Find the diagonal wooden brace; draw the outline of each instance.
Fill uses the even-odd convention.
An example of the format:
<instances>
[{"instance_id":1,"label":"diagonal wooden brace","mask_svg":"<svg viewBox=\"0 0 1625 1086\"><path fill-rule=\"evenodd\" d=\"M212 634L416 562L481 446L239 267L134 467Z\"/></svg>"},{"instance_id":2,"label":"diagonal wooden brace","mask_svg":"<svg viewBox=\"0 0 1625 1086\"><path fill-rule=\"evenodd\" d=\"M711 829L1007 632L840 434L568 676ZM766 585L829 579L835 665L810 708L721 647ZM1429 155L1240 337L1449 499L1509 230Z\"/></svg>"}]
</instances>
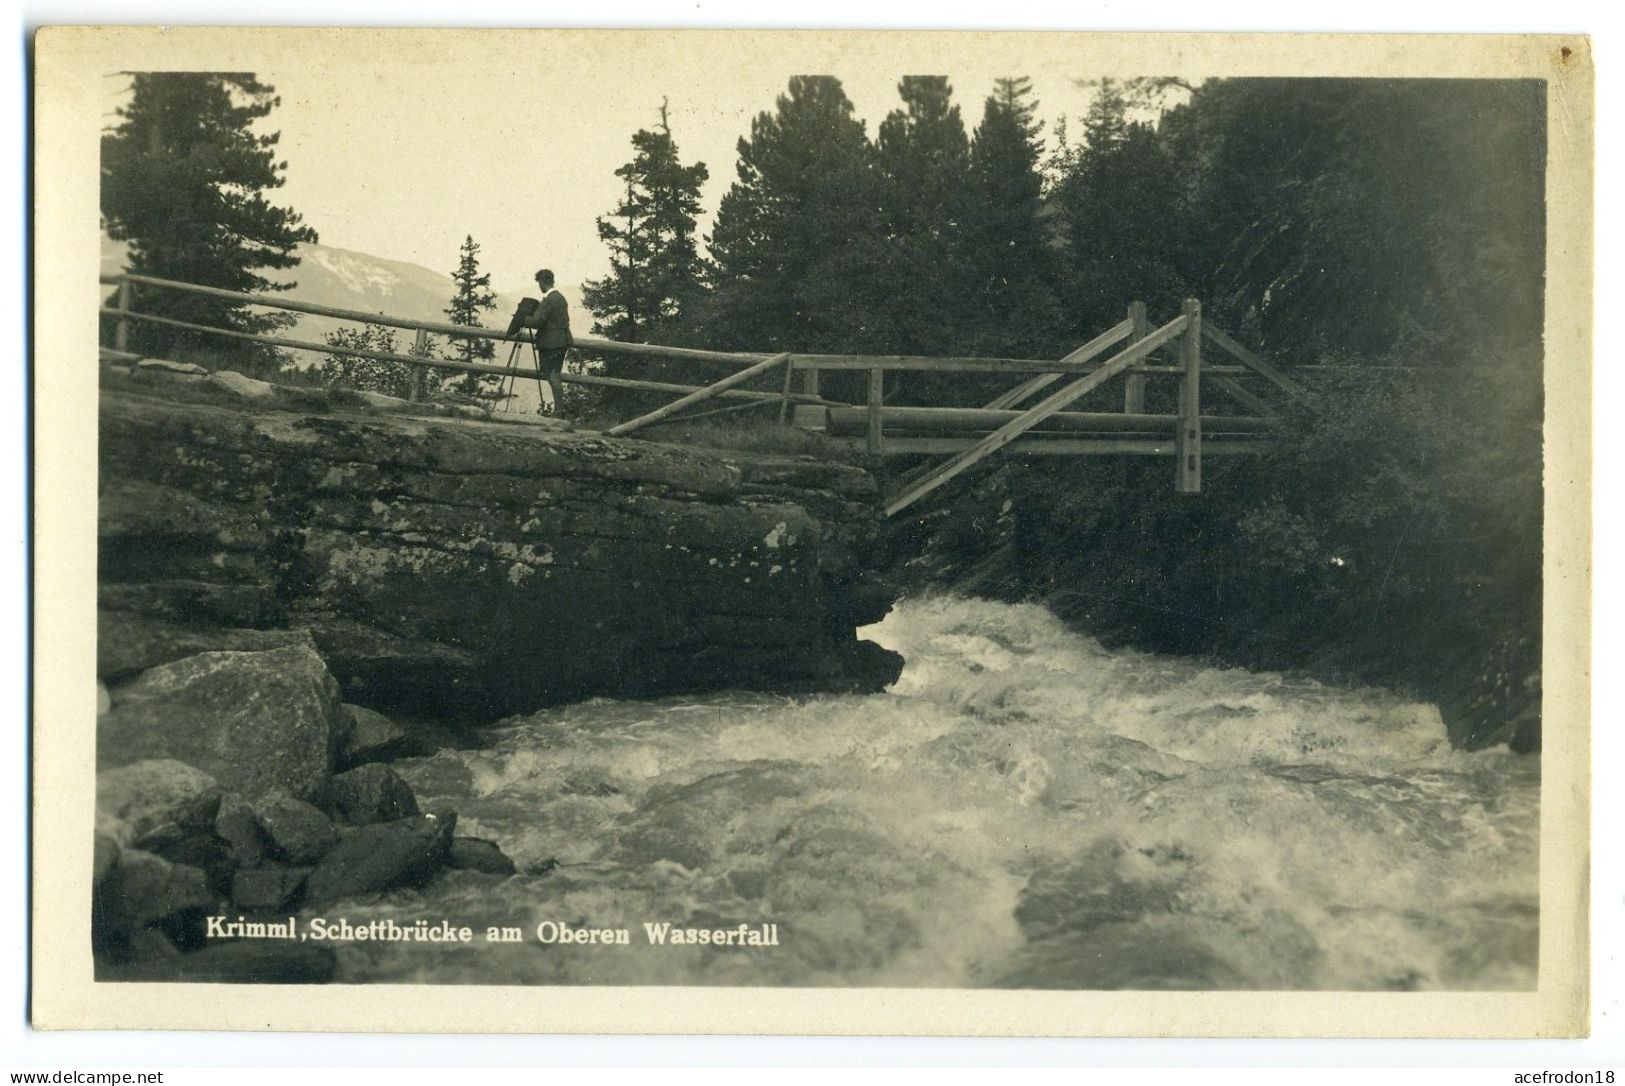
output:
<instances>
[{"instance_id":1,"label":"diagonal wooden brace","mask_svg":"<svg viewBox=\"0 0 1625 1086\"><path fill-rule=\"evenodd\" d=\"M668 418L694 404L706 401L735 386L743 383L779 365L790 365L790 353L783 353L770 357L646 414L615 426L606 431L607 436L621 436Z\"/></svg>"},{"instance_id":2,"label":"diagonal wooden brace","mask_svg":"<svg viewBox=\"0 0 1625 1086\"><path fill-rule=\"evenodd\" d=\"M1131 321L1125 320L1066 355L1059 363L1063 365L1085 362L1127 337L1135 329ZM1053 383L1063 375L1056 373L1044 373L1035 376L1002 394L984 406L988 409L1003 409L1012 408Z\"/></svg>"},{"instance_id":3,"label":"diagonal wooden brace","mask_svg":"<svg viewBox=\"0 0 1625 1086\"><path fill-rule=\"evenodd\" d=\"M1183 314L1107 361L1098 369L1061 389L963 452L935 468L886 504L884 511L887 516L892 516L1002 447L1100 385L1114 377L1186 329L1187 319Z\"/></svg>"}]
</instances>

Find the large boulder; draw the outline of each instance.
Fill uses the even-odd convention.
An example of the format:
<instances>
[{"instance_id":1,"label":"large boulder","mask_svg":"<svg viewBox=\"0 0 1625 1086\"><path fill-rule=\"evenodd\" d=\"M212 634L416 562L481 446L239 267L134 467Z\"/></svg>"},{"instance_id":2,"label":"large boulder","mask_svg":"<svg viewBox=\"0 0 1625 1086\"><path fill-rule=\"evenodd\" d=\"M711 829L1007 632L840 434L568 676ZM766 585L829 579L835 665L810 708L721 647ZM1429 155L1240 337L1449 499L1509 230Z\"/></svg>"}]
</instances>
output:
<instances>
[{"instance_id":1,"label":"large boulder","mask_svg":"<svg viewBox=\"0 0 1625 1086\"><path fill-rule=\"evenodd\" d=\"M214 899L203 871L189 865L173 863L155 854L136 849L124 849L119 855L112 881L113 906L124 926L133 930L183 913L205 911L212 907Z\"/></svg>"},{"instance_id":2,"label":"large boulder","mask_svg":"<svg viewBox=\"0 0 1625 1086\"><path fill-rule=\"evenodd\" d=\"M407 751L412 744L407 730L384 715L368 708L347 703L345 707L353 718L353 726L340 756L340 767L349 768L372 762L386 761Z\"/></svg>"},{"instance_id":3,"label":"large boulder","mask_svg":"<svg viewBox=\"0 0 1625 1086\"><path fill-rule=\"evenodd\" d=\"M365 826L352 832L325 856L305 881L305 903L312 906L402 886L420 886L445 864L455 825L455 815L448 814L439 816L428 815Z\"/></svg>"},{"instance_id":4,"label":"large boulder","mask_svg":"<svg viewBox=\"0 0 1625 1086\"><path fill-rule=\"evenodd\" d=\"M178 374L192 376L207 376L210 372L204 367L195 363L179 362L154 358L141 358L135 364L138 370L154 374Z\"/></svg>"},{"instance_id":5,"label":"large boulder","mask_svg":"<svg viewBox=\"0 0 1625 1086\"><path fill-rule=\"evenodd\" d=\"M292 865L313 864L339 841L339 834L331 820L316 807L290 796L271 796L254 805L254 812L276 855Z\"/></svg>"},{"instance_id":6,"label":"large boulder","mask_svg":"<svg viewBox=\"0 0 1625 1086\"><path fill-rule=\"evenodd\" d=\"M229 892L232 876L237 867L230 847L211 832L201 831L154 848L156 853L170 862L200 870L206 875L206 884L213 894L223 896Z\"/></svg>"},{"instance_id":7,"label":"large boulder","mask_svg":"<svg viewBox=\"0 0 1625 1086\"><path fill-rule=\"evenodd\" d=\"M457 837L452 840L448 855L448 866L454 869L471 870L504 876L516 874L515 864L500 848L496 843L481 838L469 837Z\"/></svg>"},{"instance_id":8,"label":"large boulder","mask_svg":"<svg viewBox=\"0 0 1625 1086\"><path fill-rule=\"evenodd\" d=\"M338 750L352 721L321 658L307 646L296 645L262 652L208 652L154 668L115 693L113 710L102 719L98 737L98 762L105 766L118 766L153 758L175 758L205 771L226 788L250 798L280 791L300 798L316 795L330 779Z\"/></svg>"},{"instance_id":9,"label":"large boulder","mask_svg":"<svg viewBox=\"0 0 1625 1086\"><path fill-rule=\"evenodd\" d=\"M261 867L236 871L231 886L230 895L233 903L242 908L253 910L275 910L283 908L294 900L311 869L307 867Z\"/></svg>"},{"instance_id":10,"label":"large boulder","mask_svg":"<svg viewBox=\"0 0 1625 1086\"><path fill-rule=\"evenodd\" d=\"M174 759L148 759L98 773L96 784L98 813L123 824L129 835L128 844L151 850L212 829L222 799L221 787L210 775Z\"/></svg>"},{"instance_id":11,"label":"large boulder","mask_svg":"<svg viewBox=\"0 0 1625 1086\"><path fill-rule=\"evenodd\" d=\"M221 370L210 374L210 382L229 392L247 399L263 400L275 398L276 387L270 383L251 378L239 372L228 370Z\"/></svg>"},{"instance_id":12,"label":"large boulder","mask_svg":"<svg viewBox=\"0 0 1625 1086\"><path fill-rule=\"evenodd\" d=\"M252 805L239 797L227 797L222 803L214 825L215 834L229 850L234 864L237 868L250 868L258 866L267 856L273 847Z\"/></svg>"},{"instance_id":13,"label":"large boulder","mask_svg":"<svg viewBox=\"0 0 1625 1086\"><path fill-rule=\"evenodd\" d=\"M108 682L126 681L151 668L205 652L218 651L254 652L299 645L315 649L310 633L304 629L259 629L206 625L188 625L136 613L104 610L98 614L97 673Z\"/></svg>"},{"instance_id":14,"label":"large boulder","mask_svg":"<svg viewBox=\"0 0 1625 1086\"><path fill-rule=\"evenodd\" d=\"M387 765L369 764L334 776L322 796L323 804L340 821L354 825L396 821L420 813L411 786Z\"/></svg>"}]
</instances>

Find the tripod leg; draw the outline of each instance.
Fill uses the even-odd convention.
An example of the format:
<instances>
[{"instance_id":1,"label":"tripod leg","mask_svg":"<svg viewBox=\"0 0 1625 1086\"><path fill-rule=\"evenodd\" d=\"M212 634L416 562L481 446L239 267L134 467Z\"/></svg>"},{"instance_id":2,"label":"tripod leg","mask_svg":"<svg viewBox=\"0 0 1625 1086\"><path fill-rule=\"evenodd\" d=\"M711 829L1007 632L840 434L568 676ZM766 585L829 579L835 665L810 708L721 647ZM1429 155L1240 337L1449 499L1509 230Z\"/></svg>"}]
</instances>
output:
<instances>
[{"instance_id":1,"label":"tripod leg","mask_svg":"<svg viewBox=\"0 0 1625 1086\"><path fill-rule=\"evenodd\" d=\"M506 368L507 372L499 386L499 392L502 398L502 405L501 410L512 412L511 401L514 383L517 372L516 361L520 343L515 342L511 348Z\"/></svg>"}]
</instances>

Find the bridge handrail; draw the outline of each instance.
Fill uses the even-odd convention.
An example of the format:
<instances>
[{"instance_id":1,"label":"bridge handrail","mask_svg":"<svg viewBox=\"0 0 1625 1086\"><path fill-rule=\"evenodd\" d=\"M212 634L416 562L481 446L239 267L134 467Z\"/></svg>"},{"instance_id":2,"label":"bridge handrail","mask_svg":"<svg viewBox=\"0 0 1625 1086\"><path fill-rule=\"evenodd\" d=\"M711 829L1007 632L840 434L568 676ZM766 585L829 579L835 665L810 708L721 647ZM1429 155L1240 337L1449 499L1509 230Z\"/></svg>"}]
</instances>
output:
<instances>
[{"instance_id":1,"label":"bridge handrail","mask_svg":"<svg viewBox=\"0 0 1625 1086\"><path fill-rule=\"evenodd\" d=\"M131 273L122 273L112 276L100 276L100 282L105 285L128 283L224 298L262 307L450 336L508 342L520 340L518 336L511 337L501 330L421 320L267 296ZM574 345L579 349L707 361L754 363L771 356L765 353L725 352L652 344L630 343L590 337L576 337Z\"/></svg>"},{"instance_id":2,"label":"bridge handrail","mask_svg":"<svg viewBox=\"0 0 1625 1086\"><path fill-rule=\"evenodd\" d=\"M501 330L414 319L201 285L126 272L98 277L101 284L149 286L217 297L268 308L455 337L508 342L518 341ZM1092 372L1096 364L1090 361L1070 362L1062 360L974 356L956 357L789 352L789 364L797 371L840 370L916 370L938 372L962 372L1059 374ZM721 351L582 336L574 339L574 348L585 351L708 362L723 362L750 366L787 352ZM272 345L329 353L346 353L336 348L293 341L272 342L274 337L257 337ZM121 309L109 314L117 319L142 317L128 307L127 292L121 290ZM1180 367L1146 365L1133 372L1177 373ZM192 329L230 334L228 330L193 325ZM1245 372L1244 367L1215 367L1220 372ZM429 364L436 360L413 357L413 364ZM247 333L234 333L239 338L256 338Z\"/></svg>"},{"instance_id":3,"label":"bridge handrail","mask_svg":"<svg viewBox=\"0 0 1625 1086\"><path fill-rule=\"evenodd\" d=\"M1264 399L1241 385L1231 375L1251 372L1261 376L1305 411L1315 410L1305 388L1205 319L1199 300L1186 298L1180 316L1152 331L1142 302L1131 303L1128 318L1059 359L953 358L894 355L814 354L716 351L581 337L572 346L585 351L745 364L740 370L702 387L656 383L581 373L560 376L583 383L682 393L677 400L607 430L615 437L680 417L683 411L719 397L746 401L689 415L690 420L777 402L781 422L788 420L791 404L815 404L840 410L849 407L819 396L820 370L864 370L868 376L866 402L841 413L841 425L850 427L859 413L867 424L865 445L872 456L885 453L885 423L924 420L949 431L992 429L947 460L908 480L902 492L884 504L886 515L892 516L994 452L1059 414L1065 427L1172 428L1175 441L1136 445L1132 452L1173 453L1176 459L1175 489L1180 493L1200 493L1203 447L1236 446L1235 440L1214 444L1203 439L1204 423L1247 434L1276 429L1282 420ZM418 320L254 294L126 272L99 279L119 288L113 305L101 305L98 313L115 321L115 353L126 353L129 322L145 322L331 355L367 358L412 366L411 397L418 399L426 367L511 376L511 368L430 357L426 341L429 333L518 344L525 337L487 328ZM133 288L136 284L220 297L249 305L414 330L418 337L410 355L224 329L133 310ZM884 373L886 369L1035 374L981 409L909 408L886 405ZM1119 374L1128 377L1123 410L1107 424L1098 414L1066 414L1065 407ZM1151 374L1178 375L1179 391L1174 415L1145 414L1143 380ZM1200 402L1204 375L1255 416L1239 418L1204 415ZM737 387L782 365L785 375L778 395ZM1016 406L1069 374L1073 380L1034 406L1020 411ZM1215 365L1202 359L1204 339L1241 364ZM1176 365L1150 364L1151 352L1178 343ZM1104 361L1099 357L1126 339L1129 344ZM795 372L803 374L803 390L793 391Z\"/></svg>"}]
</instances>

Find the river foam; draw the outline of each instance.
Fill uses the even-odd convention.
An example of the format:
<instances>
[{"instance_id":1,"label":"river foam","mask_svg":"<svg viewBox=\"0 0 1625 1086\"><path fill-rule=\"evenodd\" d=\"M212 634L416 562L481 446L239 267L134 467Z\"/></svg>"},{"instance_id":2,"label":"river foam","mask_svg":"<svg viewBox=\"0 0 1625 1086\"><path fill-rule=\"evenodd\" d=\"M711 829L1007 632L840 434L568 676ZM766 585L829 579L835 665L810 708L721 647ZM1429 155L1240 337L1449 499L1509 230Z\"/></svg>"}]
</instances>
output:
<instances>
[{"instance_id":1,"label":"river foam","mask_svg":"<svg viewBox=\"0 0 1625 1086\"><path fill-rule=\"evenodd\" d=\"M456 872L423 891L403 891L350 915L449 916L474 925L516 925L528 934L523 946L343 949L339 978L503 983L897 985L1087 988L1528 989L1535 978L1538 762L1503 751L1452 752L1436 709L1392 695L1101 647L1037 607L946 597L906 602L864 635L903 653L909 663L891 692L871 696L788 698L736 693L634 702L594 700L507 721L482 751L452 751L396 764L424 800L460 811L459 832L492 838L528 873L504 881ZM541 921L637 931L645 921L700 928L778 924L778 947L540 945L528 935Z\"/></svg>"}]
</instances>

